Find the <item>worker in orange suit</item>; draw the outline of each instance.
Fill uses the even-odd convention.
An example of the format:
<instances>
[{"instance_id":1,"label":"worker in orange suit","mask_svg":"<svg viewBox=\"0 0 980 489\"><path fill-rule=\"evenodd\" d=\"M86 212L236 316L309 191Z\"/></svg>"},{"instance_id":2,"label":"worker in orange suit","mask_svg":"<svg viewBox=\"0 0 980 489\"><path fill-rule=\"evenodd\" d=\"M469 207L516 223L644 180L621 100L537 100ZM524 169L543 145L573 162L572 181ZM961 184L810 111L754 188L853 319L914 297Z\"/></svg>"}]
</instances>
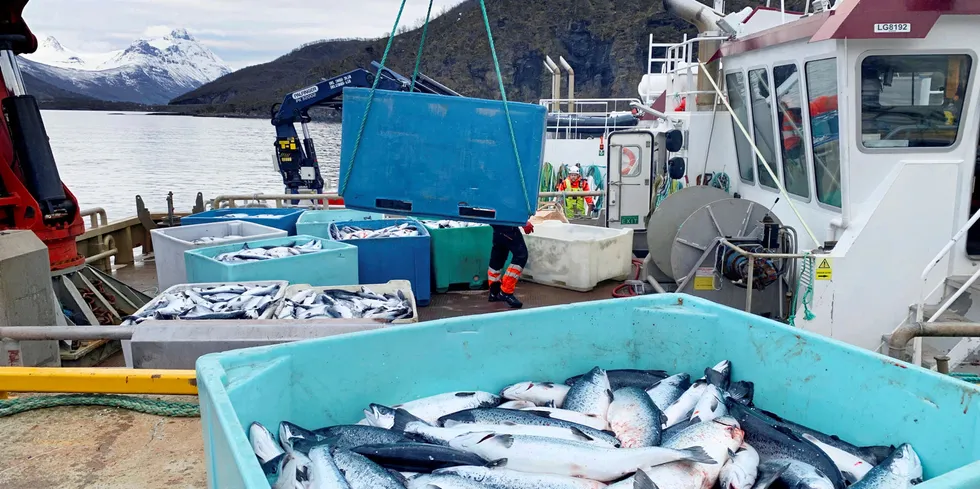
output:
<instances>
[{"instance_id":1,"label":"worker in orange suit","mask_svg":"<svg viewBox=\"0 0 980 489\"><path fill-rule=\"evenodd\" d=\"M523 227L491 225L493 229L492 247L488 272L488 280L490 285L489 302L505 302L512 308L520 308L524 305L514 294L516 286L524 267L528 260L528 251L521 230L526 234L531 234L534 230L533 223L527 222ZM503 271L508 255L512 255L512 260L507 269Z\"/></svg>"},{"instance_id":2,"label":"worker in orange suit","mask_svg":"<svg viewBox=\"0 0 980 489\"><path fill-rule=\"evenodd\" d=\"M578 192L585 192L589 191L589 186L587 180L582 179L581 172L578 166L570 167L568 177L558 184L558 191L571 193ZM593 201L592 197L576 197L566 196L565 201L565 209L566 217L570 218L582 216L586 215L586 205L588 205L588 213L591 214L593 207Z\"/></svg>"}]
</instances>

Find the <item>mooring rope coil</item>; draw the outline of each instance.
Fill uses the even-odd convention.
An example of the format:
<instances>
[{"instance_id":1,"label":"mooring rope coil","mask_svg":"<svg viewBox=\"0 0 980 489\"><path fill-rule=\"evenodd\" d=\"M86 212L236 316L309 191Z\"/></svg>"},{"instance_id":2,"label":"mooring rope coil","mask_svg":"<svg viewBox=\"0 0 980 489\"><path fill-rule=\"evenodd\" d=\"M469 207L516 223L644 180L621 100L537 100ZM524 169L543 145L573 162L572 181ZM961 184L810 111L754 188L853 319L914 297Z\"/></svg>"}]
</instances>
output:
<instances>
[{"instance_id":1,"label":"mooring rope coil","mask_svg":"<svg viewBox=\"0 0 980 489\"><path fill-rule=\"evenodd\" d=\"M65 394L61 395L19 397L12 399L0 400L0 418L37 409L65 406L101 406L121 408L153 415L173 417L200 417L200 408L198 404L187 402L179 402L120 395L96 394Z\"/></svg>"}]
</instances>

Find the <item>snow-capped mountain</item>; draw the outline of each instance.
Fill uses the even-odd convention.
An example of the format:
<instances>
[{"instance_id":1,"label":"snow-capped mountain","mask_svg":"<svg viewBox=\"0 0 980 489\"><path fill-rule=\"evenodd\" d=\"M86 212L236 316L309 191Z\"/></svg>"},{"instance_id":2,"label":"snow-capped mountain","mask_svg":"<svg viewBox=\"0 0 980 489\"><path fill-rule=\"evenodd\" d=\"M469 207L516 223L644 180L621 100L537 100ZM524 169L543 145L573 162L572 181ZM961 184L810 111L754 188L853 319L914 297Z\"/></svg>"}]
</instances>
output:
<instances>
[{"instance_id":1,"label":"snow-capped mountain","mask_svg":"<svg viewBox=\"0 0 980 489\"><path fill-rule=\"evenodd\" d=\"M138 39L125 49L106 53L82 53L69 50L52 36L41 38L37 52L20 57L22 71L58 88L103 100L136 102L150 104L163 104L180 95L231 72L230 68L216 55L187 33L186 29L175 29L163 38Z\"/></svg>"}]
</instances>

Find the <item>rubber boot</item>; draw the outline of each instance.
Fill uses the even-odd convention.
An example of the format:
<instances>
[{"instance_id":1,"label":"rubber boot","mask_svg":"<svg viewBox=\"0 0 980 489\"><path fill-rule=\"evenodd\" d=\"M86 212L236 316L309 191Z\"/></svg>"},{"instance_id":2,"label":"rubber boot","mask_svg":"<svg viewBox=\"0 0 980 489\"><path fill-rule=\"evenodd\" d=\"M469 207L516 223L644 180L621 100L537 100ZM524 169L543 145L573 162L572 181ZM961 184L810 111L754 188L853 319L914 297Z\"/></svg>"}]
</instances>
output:
<instances>
[{"instance_id":1,"label":"rubber boot","mask_svg":"<svg viewBox=\"0 0 980 489\"><path fill-rule=\"evenodd\" d=\"M494 282L490 284L490 289L488 298L488 302L498 302L504 300L501 296L501 282Z\"/></svg>"},{"instance_id":2,"label":"rubber boot","mask_svg":"<svg viewBox=\"0 0 980 489\"><path fill-rule=\"evenodd\" d=\"M522 308L523 304L514 294L509 294L501 292L498 296L497 300L506 302L510 308L517 309Z\"/></svg>"}]
</instances>

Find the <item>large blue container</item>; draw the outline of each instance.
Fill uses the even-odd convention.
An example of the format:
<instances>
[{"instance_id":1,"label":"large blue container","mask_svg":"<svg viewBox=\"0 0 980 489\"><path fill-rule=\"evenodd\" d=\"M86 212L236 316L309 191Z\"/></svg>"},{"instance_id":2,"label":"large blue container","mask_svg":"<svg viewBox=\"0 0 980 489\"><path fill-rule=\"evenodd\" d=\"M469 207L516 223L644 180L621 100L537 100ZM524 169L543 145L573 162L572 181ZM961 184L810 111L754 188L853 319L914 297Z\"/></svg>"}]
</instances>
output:
<instances>
[{"instance_id":1,"label":"large blue container","mask_svg":"<svg viewBox=\"0 0 980 489\"><path fill-rule=\"evenodd\" d=\"M296 234L316 236L323 238L330 238L329 231L330 224L334 222L341 221L377 220L385 218L383 214L350 209L327 209L323 210L310 210L303 212L296 223Z\"/></svg>"},{"instance_id":2,"label":"large blue container","mask_svg":"<svg viewBox=\"0 0 980 489\"><path fill-rule=\"evenodd\" d=\"M358 266L359 276L362 284L386 283L391 280L403 279L410 281L418 306L428 306L431 296L431 275L430 236L424 225L413 219L391 220L349 221L331 223L330 237L334 234L333 230L348 225L366 229L379 229L405 223L413 223L419 230L421 236L342 240L340 242L356 246L358 250Z\"/></svg>"},{"instance_id":3,"label":"large blue container","mask_svg":"<svg viewBox=\"0 0 980 489\"><path fill-rule=\"evenodd\" d=\"M184 252L188 283L227 282L276 280L283 280L293 283L308 284L316 286L359 284L358 265L358 251L357 247L341 242L310 236L301 235L289 237L266 239L190 250ZM323 249L317 252L275 259L237 263L220 262L213 258L222 253L241 250L246 243L250 248L291 243L303 244L319 238Z\"/></svg>"},{"instance_id":4,"label":"large blue container","mask_svg":"<svg viewBox=\"0 0 980 489\"><path fill-rule=\"evenodd\" d=\"M754 381L758 406L860 445L911 443L922 459L927 480L916 489L974 489L980 483L980 416L980 387L769 320L687 295L668 294L455 318L321 339L207 355L196 362L209 487L215 488L268 488L268 484L246 437L246 427L255 420L271 428L285 419L310 428L358 421L369 402L392 404L447 391L476 389L496 391L508 384L529 379L559 380L594 367L662 369L701 376L704 368L726 358L733 362L733 379Z\"/></svg>"},{"instance_id":5,"label":"large blue container","mask_svg":"<svg viewBox=\"0 0 980 489\"><path fill-rule=\"evenodd\" d=\"M343 188L370 91L363 88L345 88L341 153L340 184L346 207L413 216L424 215L508 225L523 225L535 209L544 149L546 109L538 105L510 102L508 106L513 123L524 180L520 181L514 149L502 101L377 90L365 125L348 185Z\"/></svg>"},{"instance_id":6,"label":"large blue container","mask_svg":"<svg viewBox=\"0 0 980 489\"><path fill-rule=\"evenodd\" d=\"M201 224L239 220L259 224L287 231L291 235L296 234L296 222L305 209L283 208L223 208L195 214L181 218L181 225ZM272 215L276 217L253 217L259 215Z\"/></svg>"}]
</instances>

